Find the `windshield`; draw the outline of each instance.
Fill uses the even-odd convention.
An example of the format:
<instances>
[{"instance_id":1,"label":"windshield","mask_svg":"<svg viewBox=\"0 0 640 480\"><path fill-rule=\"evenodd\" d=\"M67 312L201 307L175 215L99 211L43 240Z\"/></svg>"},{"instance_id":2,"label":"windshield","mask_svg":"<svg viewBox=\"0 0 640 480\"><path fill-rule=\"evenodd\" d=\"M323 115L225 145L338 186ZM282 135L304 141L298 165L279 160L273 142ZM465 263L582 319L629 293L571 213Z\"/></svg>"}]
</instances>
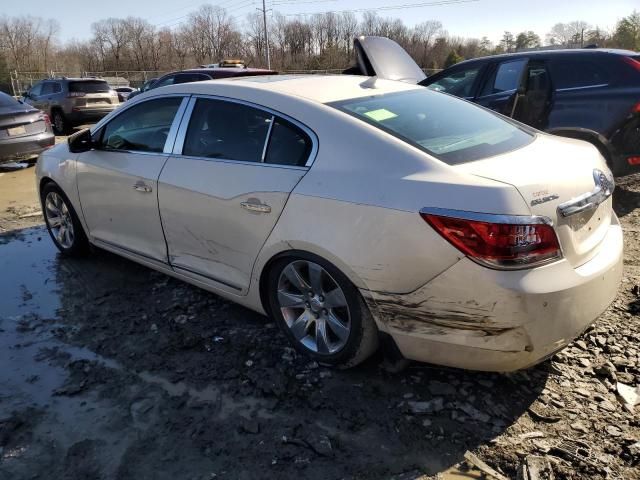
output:
<instances>
[{"instance_id":1,"label":"windshield","mask_svg":"<svg viewBox=\"0 0 640 480\"><path fill-rule=\"evenodd\" d=\"M79 81L75 82L69 82L69 92L96 93L105 93L110 91L110 88L106 81Z\"/></svg>"},{"instance_id":2,"label":"windshield","mask_svg":"<svg viewBox=\"0 0 640 480\"><path fill-rule=\"evenodd\" d=\"M489 111L457 98L425 89L333 102L332 106L381 129L419 148L450 165L464 163L500 154L523 147L531 142L534 138L532 134Z\"/></svg>"}]
</instances>

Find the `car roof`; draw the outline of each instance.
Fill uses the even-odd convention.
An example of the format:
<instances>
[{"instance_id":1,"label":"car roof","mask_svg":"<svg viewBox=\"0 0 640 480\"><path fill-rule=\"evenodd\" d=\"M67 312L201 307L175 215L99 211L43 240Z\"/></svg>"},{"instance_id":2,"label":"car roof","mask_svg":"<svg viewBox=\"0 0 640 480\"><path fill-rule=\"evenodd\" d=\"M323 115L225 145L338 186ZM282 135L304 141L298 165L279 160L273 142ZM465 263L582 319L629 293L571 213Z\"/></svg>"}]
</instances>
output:
<instances>
[{"instance_id":1,"label":"car roof","mask_svg":"<svg viewBox=\"0 0 640 480\"><path fill-rule=\"evenodd\" d=\"M487 56L466 60L454 65L455 66L479 62L484 62L499 59L517 58L526 57L536 57L541 56L548 57L553 56L576 55L610 54L626 56L633 56L640 55L640 53L628 50L618 49L592 48L585 48L581 49L554 49L522 51L518 52Z\"/></svg>"},{"instance_id":2,"label":"car roof","mask_svg":"<svg viewBox=\"0 0 640 480\"><path fill-rule=\"evenodd\" d=\"M254 90L263 90L293 97L299 97L319 103L327 103L355 98L367 97L405 91L423 89L419 85L396 81L377 79L373 77L346 75L303 74L305 75L279 75L244 77L238 77L181 84L162 88L191 93L207 94L212 86L223 87L242 87Z\"/></svg>"}]
</instances>

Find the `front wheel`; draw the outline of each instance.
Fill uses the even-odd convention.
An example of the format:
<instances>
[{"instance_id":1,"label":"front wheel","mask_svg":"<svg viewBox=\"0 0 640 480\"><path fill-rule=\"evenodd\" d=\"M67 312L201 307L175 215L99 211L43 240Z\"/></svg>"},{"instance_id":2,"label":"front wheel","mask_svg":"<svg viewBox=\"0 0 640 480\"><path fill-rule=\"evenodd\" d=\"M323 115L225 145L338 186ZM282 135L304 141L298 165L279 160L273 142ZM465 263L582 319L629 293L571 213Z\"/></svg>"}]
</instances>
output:
<instances>
[{"instance_id":1,"label":"front wheel","mask_svg":"<svg viewBox=\"0 0 640 480\"><path fill-rule=\"evenodd\" d=\"M43 213L49 233L54 243L62 254L70 256L79 256L87 253L89 249L89 243L79 219L75 211L61 189L52 183L48 183L42 189L41 196Z\"/></svg>"},{"instance_id":2,"label":"front wheel","mask_svg":"<svg viewBox=\"0 0 640 480\"><path fill-rule=\"evenodd\" d=\"M347 368L361 363L375 351L378 345L378 332L370 313L358 290L343 273L330 263L317 256L302 253L295 257L285 257L277 261L269 272L268 291L271 312L295 348L311 357L320 363Z\"/></svg>"}]
</instances>

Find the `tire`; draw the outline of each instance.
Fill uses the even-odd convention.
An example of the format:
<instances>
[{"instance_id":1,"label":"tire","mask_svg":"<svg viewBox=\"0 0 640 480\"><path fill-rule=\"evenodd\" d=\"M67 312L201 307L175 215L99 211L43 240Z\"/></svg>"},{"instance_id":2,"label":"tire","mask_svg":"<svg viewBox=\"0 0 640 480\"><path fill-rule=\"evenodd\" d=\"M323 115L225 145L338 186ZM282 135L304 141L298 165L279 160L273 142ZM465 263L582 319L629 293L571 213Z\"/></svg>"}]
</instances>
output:
<instances>
[{"instance_id":1,"label":"tire","mask_svg":"<svg viewBox=\"0 0 640 480\"><path fill-rule=\"evenodd\" d=\"M42 209L48 231L54 243L61 253L66 256L85 256L89 251L89 243L82 226L76 213L68 199L57 185L53 183L48 183L41 189L41 199Z\"/></svg>"},{"instance_id":2,"label":"tire","mask_svg":"<svg viewBox=\"0 0 640 480\"><path fill-rule=\"evenodd\" d=\"M62 111L56 109L52 112L52 116L51 121L53 130L56 135L66 135L69 130L69 126L67 121Z\"/></svg>"},{"instance_id":3,"label":"tire","mask_svg":"<svg viewBox=\"0 0 640 480\"><path fill-rule=\"evenodd\" d=\"M343 273L330 263L318 256L304 253L298 253L294 256L288 256L278 259L269 270L267 281L267 295L272 315L294 347L300 352L309 356L321 364L343 368L353 367L362 362L375 352L378 346L378 331L370 312L358 290Z\"/></svg>"}]
</instances>

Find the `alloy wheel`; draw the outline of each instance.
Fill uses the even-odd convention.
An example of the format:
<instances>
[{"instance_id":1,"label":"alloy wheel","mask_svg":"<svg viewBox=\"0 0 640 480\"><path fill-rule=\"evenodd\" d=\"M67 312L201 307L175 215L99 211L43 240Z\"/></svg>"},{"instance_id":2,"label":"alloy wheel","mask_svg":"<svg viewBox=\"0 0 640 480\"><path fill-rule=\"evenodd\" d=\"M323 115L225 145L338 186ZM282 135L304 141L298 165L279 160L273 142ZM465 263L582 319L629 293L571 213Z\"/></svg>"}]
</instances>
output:
<instances>
[{"instance_id":1,"label":"alloy wheel","mask_svg":"<svg viewBox=\"0 0 640 480\"><path fill-rule=\"evenodd\" d=\"M44 211L46 220L52 234L61 247L68 249L72 247L74 242L75 236L72 215L61 195L54 191L47 193L45 200L45 207Z\"/></svg>"},{"instance_id":2,"label":"alloy wheel","mask_svg":"<svg viewBox=\"0 0 640 480\"><path fill-rule=\"evenodd\" d=\"M286 265L280 274L278 281L277 296L278 304L287 326L296 340L310 350L321 355L329 355L339 352L346 344L349 338L351 327L351 315L345 294L336 281L323 267L313 262L305 260L295 260Z\"/></svg>"}]
</instances>

